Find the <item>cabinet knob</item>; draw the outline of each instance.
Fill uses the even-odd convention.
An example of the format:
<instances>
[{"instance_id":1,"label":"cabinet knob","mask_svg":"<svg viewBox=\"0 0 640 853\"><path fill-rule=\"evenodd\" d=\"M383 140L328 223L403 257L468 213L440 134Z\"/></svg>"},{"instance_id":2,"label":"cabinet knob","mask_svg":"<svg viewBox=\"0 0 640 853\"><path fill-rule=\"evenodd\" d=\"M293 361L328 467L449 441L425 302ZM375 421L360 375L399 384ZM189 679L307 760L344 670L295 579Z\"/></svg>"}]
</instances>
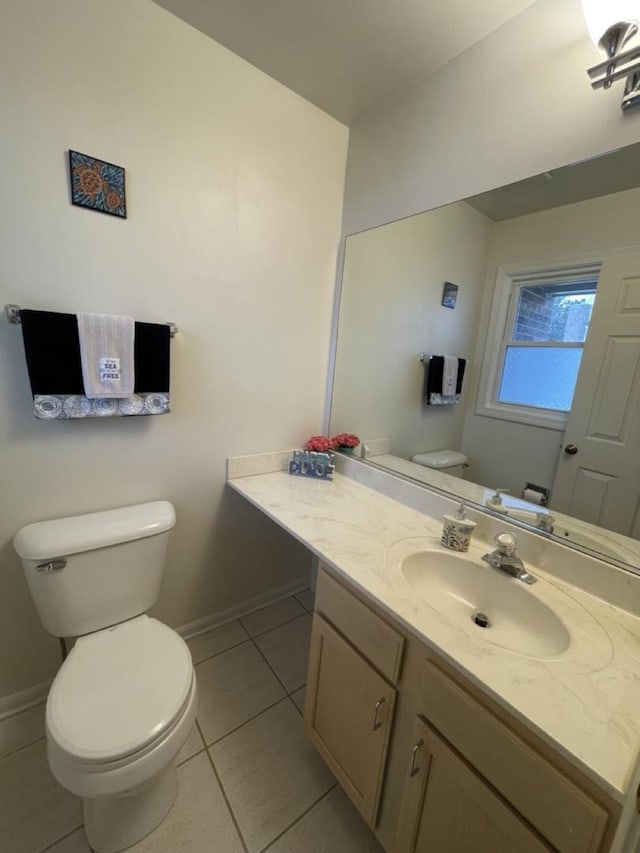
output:
<instances>
[{"instance_id":1,"label":"cabinet knob","mask_svg":"<svg viewBox=\"0 0 640 853\"><path fill-rule=\"evenodd\" d=\"M420 769L416 764L417 756L424 743L424 742L421 738L413 747L411 753L411 759L409 773L409 777L412 778L419 773Z\"/></svg>"},{"instance_id":2,"label":"cabinet knob","mask_svg":"<svg viewBox=\"0 0 640 853\"><path fill-rule=\"evenodd\" d=\"M374 707L372 730L375 731L380 728L382 724L378 717L379 711L381 707L386 701L384 697L377 701Z\"/></svg>"}]
</instances>

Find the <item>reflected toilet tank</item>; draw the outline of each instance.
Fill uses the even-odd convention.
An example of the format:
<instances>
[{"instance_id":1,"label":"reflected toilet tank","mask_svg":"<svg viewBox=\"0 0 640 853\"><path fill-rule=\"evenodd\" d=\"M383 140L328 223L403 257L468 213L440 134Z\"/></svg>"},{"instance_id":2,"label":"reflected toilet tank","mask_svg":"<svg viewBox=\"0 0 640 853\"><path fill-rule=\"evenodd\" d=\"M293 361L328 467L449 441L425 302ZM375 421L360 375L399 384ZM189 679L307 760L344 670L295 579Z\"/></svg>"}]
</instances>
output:
<instances>
[{"instance_id":1,"label":"reflected toilet tank","mask_svg":"<svg viewBox=\"0 0 640 853\"><path fill-rule=\"evenodd\" d=\"M468 459L465 454L459 451L448 449L433 451L417 454L412 457L411 461L428 468L439 470L448 475L464 478L465 470L468 465Z\"/></svg>"}]
</instances>

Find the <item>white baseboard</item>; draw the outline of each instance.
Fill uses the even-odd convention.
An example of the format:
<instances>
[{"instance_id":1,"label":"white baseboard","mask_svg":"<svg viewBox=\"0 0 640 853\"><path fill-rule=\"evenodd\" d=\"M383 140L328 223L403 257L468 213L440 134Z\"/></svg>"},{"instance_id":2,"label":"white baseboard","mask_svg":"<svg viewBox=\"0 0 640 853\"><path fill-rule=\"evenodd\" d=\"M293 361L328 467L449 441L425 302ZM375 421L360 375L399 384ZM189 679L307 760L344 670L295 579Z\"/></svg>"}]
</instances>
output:
<instances>
[{"instance_id":1,"label":"white baseboard","mask_svg":"<svg viewBox=\"0 0 640 853\"><path fill-rule=\"evenodd\" d=\"M252 612L308 588L311 582L298 580L261 594L239 604L175 629L185 639L189 639L247 615ZM45 701L53 679L49 679L26 689L0 698L0 721L13 715L19 713Z\"/></svg>"},{"instance_id":2,"label":"white baseboard","mask_svg":"<svg viewBox=\"0 0 640 853\"><path fill-rule=\"evenodd\" d=\"M302 581L298 580L268 591L236 605L175 629L185 639L189 639L247 615L252 612L308 588L310 584L309 580Z\"/></svg>"},{"instance_id":3,"label":"white baseboard","mask_svg":"<svg viewBox=\"0 0 640 853\"><path fill-rule=\"evenodd\" d=\"M21 691L9 695L5 697L0 698L0 721L6 718L30 708L45 701L52 683L52 678Z\"/></svg>"}]
</instances>

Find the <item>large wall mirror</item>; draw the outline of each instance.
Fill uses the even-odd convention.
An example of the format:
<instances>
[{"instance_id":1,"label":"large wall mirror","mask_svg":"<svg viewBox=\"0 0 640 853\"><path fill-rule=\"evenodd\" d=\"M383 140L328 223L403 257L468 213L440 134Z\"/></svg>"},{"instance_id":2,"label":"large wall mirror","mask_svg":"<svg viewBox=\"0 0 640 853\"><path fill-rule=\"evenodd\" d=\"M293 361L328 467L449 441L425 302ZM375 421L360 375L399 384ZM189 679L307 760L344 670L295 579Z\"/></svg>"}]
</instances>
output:
<instances>
[{"instance_id":1,"label":"large wall mirror","mask_svg":"<svg viewBox=\"0 0 640 853\"><path fill-rule=\"evenodd\" d=\"M477 505L640 572L640 144L348 237L346 241L331 412L331 432L355 432L366 442L366 461L461 497ZM455 451L434 457L432 451Z\"/></svg>"}]
</instances>

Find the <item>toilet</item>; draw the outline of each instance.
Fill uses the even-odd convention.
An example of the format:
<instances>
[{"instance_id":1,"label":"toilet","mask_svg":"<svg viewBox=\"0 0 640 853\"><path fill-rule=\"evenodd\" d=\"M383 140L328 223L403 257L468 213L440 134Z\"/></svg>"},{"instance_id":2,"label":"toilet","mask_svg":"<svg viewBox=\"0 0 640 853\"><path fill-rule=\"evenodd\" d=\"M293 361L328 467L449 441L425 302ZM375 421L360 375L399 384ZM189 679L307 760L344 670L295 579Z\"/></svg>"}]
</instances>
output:
<instances>
[{"instance_id":1,"label":"toilet","mask_svg":"<svg viewBox=\"0 0 640 853\"><path fill-rule=\"evenodd\" d=\"M413 456L411 461L422 466L433 469L437 469L448 475L464 478L465 468L468 467L468 459L466 455L459 451L446 449L418 454Z\"/></svg>"},{"instance_id":2,"label":"toilet","mask_svg":"<svg viewBox=\"0 0 640 853\"><path fill-rule=\"evenodd\" d=\"M153 830L167 816L177 793L174 761L196 721L197 688L192 658L186 643L174 630L145 614L159 599L169 532L175 525L174 507L164 500L31 524L17 532L13 545L21 559L27 583L43 626L54 636L78 638L56 676L48 694L46 710L47 755L51 771L63 787L82 798L87 841L95 853L113 853L128 848Z\"/></svg>"}]
</instances>

